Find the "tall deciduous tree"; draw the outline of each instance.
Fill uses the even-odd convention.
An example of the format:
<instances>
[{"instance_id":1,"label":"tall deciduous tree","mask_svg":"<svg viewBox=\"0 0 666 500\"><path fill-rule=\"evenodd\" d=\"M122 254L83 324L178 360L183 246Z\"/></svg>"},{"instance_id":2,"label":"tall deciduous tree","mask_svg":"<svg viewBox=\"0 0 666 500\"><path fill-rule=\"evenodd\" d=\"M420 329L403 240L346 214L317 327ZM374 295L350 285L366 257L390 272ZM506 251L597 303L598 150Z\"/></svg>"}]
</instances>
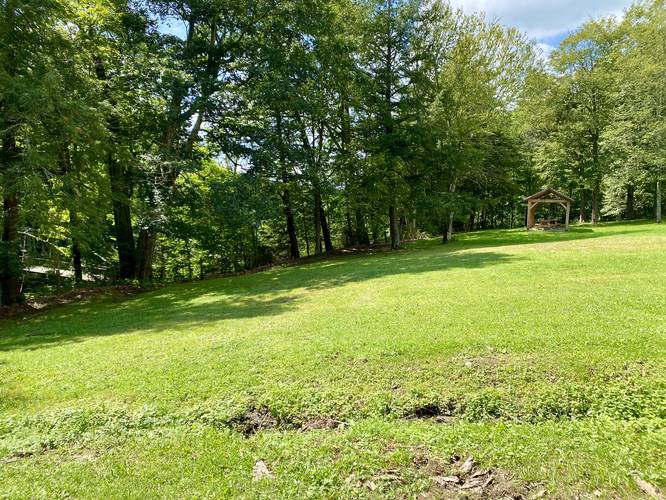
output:
<instances>
[{"instance_id":1,"label":"tall deciduous tree","mask_svg":"<svg viewBox=\"0 0 666 500\"><path fill-rule=\"evenodd\" d=\"M627 180L627 200L632 201L634 190L641 181L654 187L654 210L656 222L661 222L661 199L662 183L666 177L666 6L661 0L634 5L627 13L620 30L623 37L618 53L618 61L616 66L617 90L615 113L615 126L607 139L610 144L622 144L620 150L615 149L614 154L625 163L617 168L624 173Z\"/></svg>"},{"instance_id":2,"label":"tall deciduous tree","mask_svg":"<svg viewBox=\"0 0 666 500\"><path fill-rule=\"evenodd\" d=\"M571 151L568 158L575 158L581 180L591 192L591 220L593 224L600 220L602 191L602 182L608 171L609 157L602 143L603 135L611 122L613 103L613 70L615 49L619 40L616 20L612 18L589 21L580 29L565 39L558 50L552 56L553 67L558 71L560 91L563 98L559 103L564 107L558 111L558 121L562 132L561 137L566 140L561 146Z\"/></svg>"}]
</instances>

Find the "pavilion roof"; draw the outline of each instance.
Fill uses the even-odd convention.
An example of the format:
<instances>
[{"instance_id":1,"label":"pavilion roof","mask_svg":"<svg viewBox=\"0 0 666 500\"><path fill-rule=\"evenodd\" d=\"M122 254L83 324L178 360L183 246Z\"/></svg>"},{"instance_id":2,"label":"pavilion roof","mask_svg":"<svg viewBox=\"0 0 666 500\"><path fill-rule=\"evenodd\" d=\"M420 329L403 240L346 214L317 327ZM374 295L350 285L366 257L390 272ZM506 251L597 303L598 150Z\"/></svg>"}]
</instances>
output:
<instances>
[{"instance_id":1,"label":"pavilion roof","mask_svg":"<svg viewBox=\"0 0 666 500\"><path fill-rule=\"evenodd\" d=\"M568 202L573 202L574 200L568 196L565 195L549 187L543 190L529 196L524 199L526 201L532 201L541 199L547 196L554 196Z\"/></svg>"}]
</instances>

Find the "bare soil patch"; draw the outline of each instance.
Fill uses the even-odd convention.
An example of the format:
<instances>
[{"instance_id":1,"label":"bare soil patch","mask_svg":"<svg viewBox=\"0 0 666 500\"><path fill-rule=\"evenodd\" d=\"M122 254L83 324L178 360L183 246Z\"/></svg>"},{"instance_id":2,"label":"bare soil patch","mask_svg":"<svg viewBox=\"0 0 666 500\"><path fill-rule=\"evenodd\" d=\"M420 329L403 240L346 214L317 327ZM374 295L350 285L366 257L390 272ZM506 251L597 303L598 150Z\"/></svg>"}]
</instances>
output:
<instances>
[{"instance_id":1,"label":"bare soil patch","mask_svg":"<svg viewBox=\"0 0 666 500\"><path fill-rule=\"evenodd\" d=\"M546 489L540 484L530 484L517 479L509 472L497 467L482 468L471 455L467 457L453 456L447 462L424 454L417 454L414 460L416 466L432 480L432 486L430 490L421 494L419 498L475 498L532 499L541 498L547 495Z\"/></svg>"},{"instance_id":2,"label":"bare soil patch","mask_svg":"<svg viewBox=\"0 0 666 500\"><path fill-rule=\"evenodd\" d=\"M108 296L123 298L135 295L146 290L126 285L118 285L116 286L110 286L83 288L69 291L56 295L42 296L30 299L23 303L0 307L0 319L5 318L13 318L25 315L30 315L38 313L60 306Z\"/></svg>"}]
</instances>

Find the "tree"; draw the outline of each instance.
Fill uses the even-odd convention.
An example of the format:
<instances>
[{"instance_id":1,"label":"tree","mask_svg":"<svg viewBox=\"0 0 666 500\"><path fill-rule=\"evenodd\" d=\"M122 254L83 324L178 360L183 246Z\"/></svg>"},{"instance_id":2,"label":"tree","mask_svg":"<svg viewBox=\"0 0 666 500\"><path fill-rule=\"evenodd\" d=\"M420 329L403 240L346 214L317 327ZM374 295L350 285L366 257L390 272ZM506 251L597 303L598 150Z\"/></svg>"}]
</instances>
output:
<instances>
[{"instance_id":1,"label":"tree","mask_svg":"<svg viewBox=\"0 0 666 500\"><path fill-rule=\"evenodd\" d=\"M444 243L452 241L455 214L468 211L474 199L468 195L460 195L459 190L466 183L480 184L491 177L496 185L500 179L497 175L502 161L492 154L497 147L506 155L505 142L512 134L508 132L511 121L510 109L516 103L524 76L533 63L533 53L530 45L514 30L506 30L496 24L486 25L480 17L469 17L458 26L455 41L439 71L436 83L437 93L429 109L428 127L432 137L432 147L436 161L434 174L435 184L446 215ZM468 185L467 192L472 190Z\"/></svg>"},{"instance_id":2,"label":"tree","mask_svg":"<svg viewBox=\"0 0 666 500\"><path fill-rule=\"evenodd\" d=\"M63 155L54 154L50 157L39 148L43 142L60 144L61 137L49 137L47 132L54 130L73 130L84 121L81 114L86 114L86 104L77 92L68 87L78 78L72 76L80 68L76 63L75 36L67 22L70 17L69 4L56 0L34 1L3 0L0 4L0 90L0 132L2 149L0 153L0 171L3 199L3 225L0 278L3 305L10 305L20 300L19 278L21 273L18 240L22 199L34 185L33 180L50 172L63 174L50 166L64 159Z\"/></svg>"},{"instance_id":3,"label":"tree","mask_svg":"<svg viewBox=\"0 0 666 500\"><path fill-rule=\"evenodd\" d=\"M554 52L551 58L552 65L558 73L561 90L560 110L557 114L563 149L571 151L569 158L575 158L579 175L584 186L591 190L592 215L591 220L593 224L600 220L602 194L601 190L602 182L608 171L609 157L602 144L602 137L610 123L613 106L612 92L613 86L613 55L619 39L616 20L612 18L588 21L583 27L565 39L558 50Z\"/></svg>"},{"instance_id":4,"label":"tree","mask_svg":"<svg viewBox=\"0 0 666 500\"><path fill-rule=\"evenodd\" d=\"M407 190L404 178L406 169L405 158L408 146L404 121L409 87L413 83L411 72L420 55L413 53L412 41L419 14L419 2L410 0L377 0L367 3L368 15L364 28L363 43L365 48L361 54L361 64L364 78L361 91L363 95L361 114L362 127L368 164L372 170L371 177L376 192L370 193L379 206L386 208L388 212L389 228L392 249L399 249L401 245L399 226L399 209Z\"/></svg>"},{"instance_id":5,"label":"tree","mask_svg":"<svg viewBox=\"0 0 666 500\"><path fill-rule=\"evenodd\" d=\"M614 115L616 125L607 136L607 143L620 146L613 149L616 155L624 164L621 168L627 180L627 202L632 201L634 191L641 183L654 186L654 215L657 222L661 222L661 184L666 175L666 44L663 34L666 23L666 11L663 1L658 0L635 5L628 11L621 27L623 37L618 54L617 72L618 76L616 104Z\"/></svg>"}]
</instances>

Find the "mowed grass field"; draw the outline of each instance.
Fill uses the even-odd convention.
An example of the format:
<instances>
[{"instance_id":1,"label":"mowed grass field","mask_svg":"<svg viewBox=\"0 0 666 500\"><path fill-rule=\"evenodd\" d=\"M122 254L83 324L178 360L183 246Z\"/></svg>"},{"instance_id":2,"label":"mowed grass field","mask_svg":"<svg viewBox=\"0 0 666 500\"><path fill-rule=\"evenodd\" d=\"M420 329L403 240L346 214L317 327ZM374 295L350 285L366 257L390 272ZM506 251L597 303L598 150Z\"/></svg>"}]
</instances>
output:
<instances>
[{"instance_id":1,"label":"mowed grass field","mask_svg":"<svg viewBox=\"0 0 666 500\"><path fill-rule=\"evenodd\" d=\"M523 230L482 232L461 235L448 247L434 240L414 243L402 252L344 255L301 266L286 267L252 275L171 286L126 299L111 298L62 307L26 318L0 321L0 497L155 498L248 497L446 497L454 495L639 498L650 494L645 485L666 490L666 225L637 223L576 227L569 233L529 233ZM460 462L471 455L480 478L491 478L491 484L465 490ZM442 478L458 474L458 484Z\"/></svg>"}]
</instances>

